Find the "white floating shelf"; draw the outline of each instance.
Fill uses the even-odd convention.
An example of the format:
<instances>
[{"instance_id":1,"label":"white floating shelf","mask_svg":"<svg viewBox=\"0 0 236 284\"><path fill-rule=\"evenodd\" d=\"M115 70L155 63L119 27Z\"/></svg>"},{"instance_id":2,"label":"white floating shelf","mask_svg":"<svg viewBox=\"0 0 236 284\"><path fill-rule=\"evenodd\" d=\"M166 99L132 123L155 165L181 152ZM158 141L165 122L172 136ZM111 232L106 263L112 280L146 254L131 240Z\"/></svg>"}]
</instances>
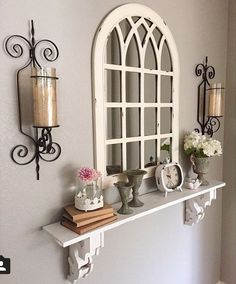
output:
<instances>
[{"instance_id":1,"label":"white floating shelf","mask_svg":"<svg viewBox=\"0 0 236 284\"><path fill-rule=\"evenodd\" d=\"M61 225L60 222L54 223L43 227L43 230L47 231L51 236L53 236L60 246L67 247L71 245L86 239L96 233L103 232L110 230L124 224L145 216L156 212L163 209L199 196L216 190L225 186L225 183L220 181L210 181L210 185L206 186L202 186L195 190L183 189L182 192L178 191L169 193L167 197L164 197L163 193L156 191L140 196L139 199L144 202L144 206L142 207L133 208L134 212L130 215L122 215L118 214L118 219L112 223L103 226L85 234L79 235ZM120 202L112 205L115 210L118 210L121 206Z\"/></svg>"},{"instance_id":2,"label":"white floating shelf","mask_svg":"<svg viewBox=\"0 0 236 284\"><path fill-rule=\"evenodd\" d=\"M43 229L53 237L59 245L64 248L69 246L69 255L68 260L70 268L68 279L71 283L75 283L80 278L86 277L93 270L92 256L99 254L99 250L104 246L104 232L120 226L124 224L148 215L185 201L186 202L185 211L185 224L192 225L202 220L205 214L205 208L211 205L212 200L216 199L216 190L225 186L225 183L220 181L210 181L208 186L202 186L195 190L191 190L183 188L182 192L178 191L170 192L166 198L160 191L156 191L140 196L140 200L145 203L143 207L133 208L134 212L130 215L118 215L118 219L112 223L103 226L85 234L79 235L64 227L59 222L49 225L43 227ZM118 210L121 206L120 202L112 205L115 210Z\"/></svg>"}]
</instances>

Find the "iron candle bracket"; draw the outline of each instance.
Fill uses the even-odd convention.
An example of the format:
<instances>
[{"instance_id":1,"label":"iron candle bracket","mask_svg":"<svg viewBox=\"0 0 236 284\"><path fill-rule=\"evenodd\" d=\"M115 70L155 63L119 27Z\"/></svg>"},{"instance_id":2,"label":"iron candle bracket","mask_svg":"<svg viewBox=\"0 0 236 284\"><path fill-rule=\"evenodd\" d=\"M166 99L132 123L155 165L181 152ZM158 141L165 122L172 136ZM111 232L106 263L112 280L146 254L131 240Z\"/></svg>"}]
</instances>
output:
<instances>
[{"instance_id":1,"label":"iron candle bracket","mask_svg":"<svg viewBox=\"0 0 236 284\"><path fill-rule=\"evenodd\" d=\"M206 93L210 86L209 80L213 79L215 76L215 70L213 66L208 66L208 58L206 55L205 62L203 63L197 64L195 71L196 76L200 77L201 75L202 79L202 80L198 86L198 92L197 113L197 121L200 125L200 129L195 127L195 131L199 133L200 133L201 131L202 135L206 134L211 137L212 137L214 133L218 131L220 127L220 122L219 117L222 117L220 116L210 116L206 113L207 99L207 95Z\"/></svg>"},{"instance_id":2,"label":"iron candle bracket","mask_svg":"<svg viewBox=\"0 0 236 284\"><path fill-rule=\"evenodd\" d=\"M36 166L36 172L37 180L39 180L39 172L40 168L39 163L39 159L49 162L55 161L61 154L61 148L59 144L53 141L52 134L52 128L59 127L59 125L51 126L33 126L34 130L34 135L31 136L24 131L22 125L21 97L20 82L20 73L29 66L41 68L38 58L36 56L36 50L43 45L42 56L43 59L49 62L55 61L59 55L59 50L55 43L50 40L46 39L35 41L35 33L33 20L31 20L30 39L29 39L17 34L9 36L6 40L4 46L7 54L14 58L20 58L28 48L29 55L27 61L23 67L19 68L16 73L17 94L18 110L18 115L19 131L29 139L31 145L27 146L20 144L14 147L11 151L11 157L14 162L19 165L25 165L29 164L35 160ZM31 76L31 78L37 78L43 76ZM53 79L59 79L56 77L47 77Z\"/></svg>"}]
</instances>

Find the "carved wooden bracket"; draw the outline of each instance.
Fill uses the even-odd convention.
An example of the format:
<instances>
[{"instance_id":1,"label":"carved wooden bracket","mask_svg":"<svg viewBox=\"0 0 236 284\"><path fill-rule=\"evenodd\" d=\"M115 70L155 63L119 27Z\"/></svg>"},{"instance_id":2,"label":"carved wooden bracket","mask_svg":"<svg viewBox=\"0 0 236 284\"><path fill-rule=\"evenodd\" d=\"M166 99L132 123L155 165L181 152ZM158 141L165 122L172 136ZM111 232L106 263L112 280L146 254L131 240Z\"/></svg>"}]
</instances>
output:
<instances>
[{"instance_id":1,"label":"carved wooden bracket","mask_svg":"<svg viewBox=\"0 0 236 284\"><path fill-rule=\"evenodd\" d=\"M68 259L69 265L69 271L68 280L72 283L74 284L78 279L83 278L87 276L91 273L93 268L92 257L99 254L100 248L104 247L104 233L102 232L98 232L100 233L95 233L88 238L84 240L69 246L69 255Z\"/></svg>"},{"instance_id":2,"label":"carved wooden bracket","mask_svg":"<svg viewBox=\"0 0 236 284\"><path fill-rule=\"evenodd\" d=\"M212 200L216 199L216 189L213 190L202 195L200 195L194 198L190 199L186 201L185 222L186 225L192 225L196 223L197 223L204 218L205 213L205 209L206 207L211 205Z\"/></svg>"}]
</instances>

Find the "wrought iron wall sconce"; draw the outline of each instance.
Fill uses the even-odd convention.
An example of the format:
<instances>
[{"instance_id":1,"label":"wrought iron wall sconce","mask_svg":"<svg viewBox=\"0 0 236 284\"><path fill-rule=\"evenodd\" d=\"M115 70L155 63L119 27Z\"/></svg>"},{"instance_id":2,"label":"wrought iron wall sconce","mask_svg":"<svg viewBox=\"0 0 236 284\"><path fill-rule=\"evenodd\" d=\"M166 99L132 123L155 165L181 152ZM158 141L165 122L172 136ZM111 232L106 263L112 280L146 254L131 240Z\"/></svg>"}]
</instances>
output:
<instances>
[{"instance_id":1,"label":"wrought iron wall sconce","mask_svg":"<svg viewBox=\"0 0 236 284\"><path fill-rule=\"evenodd\" d=\"M206 134L212 137L214 133L218 131L220 127L220 122L219 118L223 116L222 114L223 106L223 92L224 88L222 87L221 83L213 84L210 85L209 80L215 78L215 70L213 66L208 66L208 57L205 58L205 63L201 63L196 66L195 70L195 74L202 77L202 80L198 86L198 97L197 116L197 120L200 126L200 130L197 128L194 130L203 134ZM206 108L208 107L208 113Z\"/></svg>"},{"instance_id":2,"label":"wrought iron wall sconce","mask_svg":"<svg viewBox=\"0 0 236 284\"><path fill-rule=\"evenodd\" d=\"M40 40L36 42L34 37L35 33L33 20L31 20L30 38L29 40L20 35L13 35L7 38L5 45L5 49L8 55L14 58L18 58L22 56L24 52L23 46L27 46L29 52L29 56L25 65L16 71L16 75L17 95L18 105L19 131L29 139L34 148L33 152L30 157L30 146L26 146L21 144L14 147L11 152L11 157L13 161L19 165L27 165L34 161L36 164L36 172L37 180L39 180L39 172L40 168L39 163L40 159L49 162L55 161L61 155L61 148L59 144L53 141L52 136L52 129L58 127L57 118L56 82L57 78L55 68L45 68L40 66L38 59L36 56L36 52L39 48L39 46L43 46L42 53L42 58L49 62L53 62L58 58L59 52L57 46L50 40L46 39ZM31 67L33 106L34 121L33 126L33 135L27 134L23 128L22 113L22 92L20 86L20 73L27 68ZM20 43L16 42L17 39Z\"/></svg>"}]
</instances>

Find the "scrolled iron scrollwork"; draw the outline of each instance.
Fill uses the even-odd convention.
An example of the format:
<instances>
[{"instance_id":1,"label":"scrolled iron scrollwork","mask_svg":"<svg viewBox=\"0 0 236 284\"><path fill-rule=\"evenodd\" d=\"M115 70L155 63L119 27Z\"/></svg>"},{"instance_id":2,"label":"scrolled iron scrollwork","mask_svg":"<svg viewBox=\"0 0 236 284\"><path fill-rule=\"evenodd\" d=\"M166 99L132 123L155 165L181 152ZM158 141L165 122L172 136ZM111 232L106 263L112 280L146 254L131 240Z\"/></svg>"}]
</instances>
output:
<instances>
[{"instance_id":1,"label":"scrolled iron scrollwork","mask_svg":"<svg viewBox=\"0 0 236 284\"><path fill-rule=\"evenodd\" d=\"M39 139L38 140L39 153L43 154L50 153L51 145L52 145L52 141L51 128L42 128L41 135Z\"/></svg>"},{"instance_id":2,"label":"scrolled iron scrollwork","mask_svg":"<svg viewBox=\"0 0 236 284\"><path fill-rule=\"evenodd\" d=\"M43 43L47 43L51 45L47 47L43 47L42 54L44 59L50 62L51 62L55 61L58 57L59 56L59 52L58 48L55 43L54 43L50 40L46 39L38 41L35 45L35 50Z\"/></svg>"},{"instance_id":3,"label":"scrolled iron scrollwork","mask_svg":"<svg viewBox=\"0 0 236 284\"><path fill-rule=\"evenodd\" d=\"M198 76L198 77L202 76L202 82L200 83L207 82L205 83L209 86L210 85L209 80L209 79L213 79L215 76L215 70L213 66L207 66L208 60L206 56L205 63L206 64L201 63L196 65L195 72L196 76Z\"/></svg>"},{"instance_id":4,"label":"scrolled iron scrollwork","mask_svg":"<svg viewBox=\"0 0 236 284\"><path fill-rule=\"evenodd\" d=\"M204 65L201 63L197 65L195 69L195 73L198 77L202 75L204 72Z\"/></svg>"},{"instance_id":5,"label":"scrolled iron scrollwork","mask_svg":"<svg viewBox=\"0 0 236 284\"><path fill-rule=\"evenodd\" d=\"M206 70L206 78L209 85L208 77L210 79L213 79L215 76L215 70L213 66L208 66Z\"/></svg>"},{"instance_id":6,"label":"scrolled iron scrollwork","mask_svg":"<svg viewBox=\"0 0 236 284\"><path fill-rule=\"evenodd\" d=\"M26 165L30 163L34 160L36 155L36 150L33 155L29 160L25 161L21 160L25 158L29 155L29 150L27 146L21 144L14 147L11 152L11 157L14 162L19 165Z\"/></svg>"},{"instance_id":7,"label":"scrolled iron scrollwork","mask_svg":"<svg viewBox=\"0 0 236 284\"><path fill-rule=\"evenodd\" d=\"M212 137L213 135L213 133L217 132L219 130L220 126L220 122L218 118L216 117L210 117L208 122L206 126L207 131L206 129L208 135Z\"/></svg>"},{"instance_id":8,"label":"scrolled iron scrollwork","mask_svg":"<svg viewBox=\"0 0 236 284\"><path fill-rule=\"evenodd\" d=\"M36 42L35 43L34 32L34 27L32 19L31 22L31 41L20 35L13 35L7 38L6 42L5 43L5 49L8 55L9 55L14 58L18 58L22 56L24 53L24 48L21 43L25 43L30 54L29 58L28 60L33 63L33 66L36 66L41 67L41 66L36 56L36 49L42 44L49 44L49 46L43 46L42 54L42 58L43 58L47 61L52 62L56 60L58 58L59 54L59 50L57 46L53 41L46 39L40 40ZM11 43L17 39L21 41L16 43Z\"/></svg>"},{"instance_id":9,"label":"scrolled iron scrollwork","mask_svg":"<svg viewBox=\"0 0 236 284\"><path fill-rule=\"evenodd\" d=\"M211 137L212 137L214 133L218 131L220 127L220 120L216 117L209 117L205 124L204 131L205 132L201 134L206 134ZM195 128L194 131L198 133L202 132L197 128Z\"/></svg>"},{"instance_id":10,"label":"scrolled iron scrollwork","mask_svg":"<svg viewBox=\"0 0 236 284\"><path fill-rule=\"evenodd\" d=\"M40 158L44 160L49 162L54 161L60 156L61 152L61 148L59 144L55 142L52 141L52 136L51 134L52 128L42 128L40 137L38 140L37 145L38 143L39 154Z\"/></svg>"},{"instance_id":11,"label":"scrolled iron scrollwork","mask_svg":"<svg viewBox=\"0 0 236 284\"><path fill-rule=\"evenodd\" d=\"M40 154L40 158L45 161L49 162L53 162L54 161L60 156L61 152L61 148L59 144L55 142L52 142L50 149L50 152L48 153L44 153L44 155ZM46 155L49 154L51 155Z\"/></svg>"},{"instance_id":12,"label":"scrolled iron scrollwork","mask_svg":"<svg viewBox=\"0 0 236 284\"><path fill-rule=\"evenodd\" d=\"M24 48L22 45L23 42L27 47L29 51L30 47L31 49L31 44L29 40L28 40L24 37L20 35L13 35L9 37L8 37L6 41L5 42L5 49L8 55L9 55L14 58L18 58L22 56L24 53ZM13 43L15 39L20 40L20 42L14 43Z\"/></svg>"}]
</instances>

